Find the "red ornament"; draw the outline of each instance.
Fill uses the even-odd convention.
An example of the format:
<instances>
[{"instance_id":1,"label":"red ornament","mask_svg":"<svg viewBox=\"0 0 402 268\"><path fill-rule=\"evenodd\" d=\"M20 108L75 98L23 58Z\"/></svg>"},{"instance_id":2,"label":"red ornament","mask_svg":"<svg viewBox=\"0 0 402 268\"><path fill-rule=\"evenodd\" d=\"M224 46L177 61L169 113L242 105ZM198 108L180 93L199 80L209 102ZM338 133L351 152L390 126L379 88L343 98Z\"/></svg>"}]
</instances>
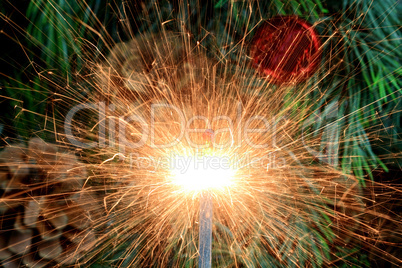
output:
<instances>
[{"instance_id":1,"label":"red ornament","mask_svg":"<svg viewBox=\"0 0 402 268\"><path fill-rule=\"evenodd\" d=\"M318 34L315 30L312 25L296 16L278 16L266 21L257 31L252 41L251 55L253 59L253 66L257 69L272 82L278 84L283 84L298 83L304 81L313 75L316 70L318 69L322 53L321 48L321 43Z\"/></svg>"}]
</instances>

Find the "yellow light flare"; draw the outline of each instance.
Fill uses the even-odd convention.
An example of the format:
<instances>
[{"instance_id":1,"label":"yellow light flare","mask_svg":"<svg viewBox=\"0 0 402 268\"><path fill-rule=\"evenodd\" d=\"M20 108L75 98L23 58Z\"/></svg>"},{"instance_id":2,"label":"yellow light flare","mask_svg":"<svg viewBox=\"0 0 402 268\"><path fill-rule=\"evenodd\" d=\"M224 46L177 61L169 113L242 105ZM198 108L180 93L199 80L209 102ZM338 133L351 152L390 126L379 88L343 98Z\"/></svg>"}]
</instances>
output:
<instances>
[{"instance_id":1,"label":"yellow light flare","mask_svg":"<svg viewBox=\"0 0 402 268\"><path fill-rule=\"evenodd\" d=\"M230 164L230 158L225 156L197 155L190 155L186 156L176 156L171 163L170 169L173 179L173 183L181 187L187 191L192 191L214 190L212 189L222 190L233 185L236 171Z\"/></svg>"}]
</instances>

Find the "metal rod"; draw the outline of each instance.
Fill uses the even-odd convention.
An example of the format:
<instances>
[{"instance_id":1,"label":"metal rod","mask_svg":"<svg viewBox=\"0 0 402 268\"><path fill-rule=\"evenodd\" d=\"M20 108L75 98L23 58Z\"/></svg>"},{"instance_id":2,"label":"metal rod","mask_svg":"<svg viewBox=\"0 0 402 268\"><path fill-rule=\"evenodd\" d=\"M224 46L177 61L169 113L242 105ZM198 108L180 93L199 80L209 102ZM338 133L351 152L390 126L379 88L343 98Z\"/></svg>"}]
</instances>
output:
<instances>
[{"instance_id":1,"label":"metal rod","mask_svg":"<svg viewBox=\"0 0 402 268\"><path fill-rule=\"evenodd\" d=\"M199 268L210 268L211 266L212 237L212 229L213 205L211 195L205 192L201 197L200 203L199 226Z\"/></svg>"}]
</instances>

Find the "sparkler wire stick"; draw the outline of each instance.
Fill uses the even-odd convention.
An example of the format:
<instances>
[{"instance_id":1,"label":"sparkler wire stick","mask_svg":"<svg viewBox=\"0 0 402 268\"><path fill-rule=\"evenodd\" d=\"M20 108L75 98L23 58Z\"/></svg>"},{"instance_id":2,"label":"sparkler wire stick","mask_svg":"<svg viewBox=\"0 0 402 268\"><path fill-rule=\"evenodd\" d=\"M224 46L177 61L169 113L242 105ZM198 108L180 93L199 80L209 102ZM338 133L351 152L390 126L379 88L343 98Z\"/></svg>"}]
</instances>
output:
<instances>
[{"instance_id":1,"label":"sparkler wire stick","mask_svg":"<svg viewBox=\"0 0 402 268\"><path fill-rule=\"evenodd\" d=\"M213 207L212 198L210 194L206 192L204 192L201 198L200 203L199 226L199 268L210 268L211 266L212 237L212 227Z\"/></svg>"},{"instance_id":2,"label":"sparkler wire stick","mask_svg":"<svg viewBox=\"0 0 402 268\"><path fill-rule=\"evenodd\" d=\"M213 209L212 196L206 189L201 196L200 203L199 226L199 268L211 268L212 238L212 228L213 220L212 222L213 213ZM213 130L208 129L204 134L204 138L211 149L212 143L212 139L214 134Z\"/></svg>"}]
</instances>

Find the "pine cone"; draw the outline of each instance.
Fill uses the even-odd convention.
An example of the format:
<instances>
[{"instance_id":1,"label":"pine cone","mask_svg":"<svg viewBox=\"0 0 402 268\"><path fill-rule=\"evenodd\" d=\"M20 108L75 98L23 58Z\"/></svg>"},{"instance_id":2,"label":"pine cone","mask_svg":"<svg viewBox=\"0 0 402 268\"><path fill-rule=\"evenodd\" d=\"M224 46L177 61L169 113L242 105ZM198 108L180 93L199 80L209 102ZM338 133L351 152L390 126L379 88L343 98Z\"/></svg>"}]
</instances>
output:
<instances>
[{"instance_id":1,"label":"pine cone","mask_svg":"<svg viewBox=\"0 0 402 268\"><path fill-rule=\"evenodd\" d=\"M87 178L85 167L72 153L59 152L57 145L48 144L38 138L34 138L29 141L27 148L24 144L18 144L7 146L0 154L0 230L0 260L3 267L19 267L23 264L29 267L53 267L58 264L71 265L81 258L82 254L93 247L96 239L95 235L91 228L100 210L95 201L93 195L84 190L84 182Z\"/></svg>"}]
</instances>

